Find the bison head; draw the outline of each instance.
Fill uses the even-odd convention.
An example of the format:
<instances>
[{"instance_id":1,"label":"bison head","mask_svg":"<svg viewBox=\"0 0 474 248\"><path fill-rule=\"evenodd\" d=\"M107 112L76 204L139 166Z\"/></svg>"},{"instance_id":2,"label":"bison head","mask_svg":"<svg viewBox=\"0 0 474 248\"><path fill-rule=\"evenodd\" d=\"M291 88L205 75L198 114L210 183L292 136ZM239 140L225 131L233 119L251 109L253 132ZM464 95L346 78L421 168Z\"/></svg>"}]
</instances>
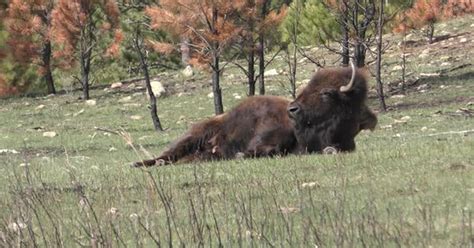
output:
<instances>
[{"instance_id":1,"label":"bison head","mask_svg":"<svg viewBox=\"0 0 474 248\"><path fill-rule=\"evenodd\" d=\"M289 104L288 109L289 118L293 120L295 133L301 152L322 152L324 148L330 146L334 147L339 151L350 151L355 149L355 144L354 139L361 129L373 129L377 122L377 118L366 105L365 101L367 97L367 89L366 76L361 70L357 70L351 61L351 68L324 69L317 72L307 85L294 101Z\"/></svg>"}]
</instances>

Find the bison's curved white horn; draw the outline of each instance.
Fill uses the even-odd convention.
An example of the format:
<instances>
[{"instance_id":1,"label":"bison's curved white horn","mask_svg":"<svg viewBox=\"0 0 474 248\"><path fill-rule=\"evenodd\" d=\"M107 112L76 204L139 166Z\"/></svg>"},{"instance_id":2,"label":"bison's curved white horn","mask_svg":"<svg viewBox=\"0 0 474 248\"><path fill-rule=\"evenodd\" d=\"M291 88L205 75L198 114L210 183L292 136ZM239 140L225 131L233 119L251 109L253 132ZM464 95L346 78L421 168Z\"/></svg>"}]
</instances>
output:
<instances>
[{"instance_id":1,"label":"bison's curved white horn","mask_svg":"<svg viewBox=\"0 0 474 248\"><path fill-rule=\"evenodd\" d=\"M340 87L340 91L342 92L346 92L350 91L353 86L355 79L356 69L353 60L350 60L350 62L352 70L352 74L350 82L346 85Z\"/></svg>"}]
</instances>

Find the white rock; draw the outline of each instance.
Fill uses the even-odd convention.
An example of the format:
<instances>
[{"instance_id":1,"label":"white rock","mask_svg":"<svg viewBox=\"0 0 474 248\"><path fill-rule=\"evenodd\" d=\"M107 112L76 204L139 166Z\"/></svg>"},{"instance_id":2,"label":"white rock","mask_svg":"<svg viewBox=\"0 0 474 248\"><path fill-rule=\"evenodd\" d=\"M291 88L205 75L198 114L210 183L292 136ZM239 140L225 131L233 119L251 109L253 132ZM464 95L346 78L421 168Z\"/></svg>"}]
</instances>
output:
<instances>
[{"instance_id":1,"label":"white rock","mask_svg":"<svg viewBox=\"0 0 474 248\"><path fill-rule=\"evenodd\" d=\"M189 78L187 77L191 77L195 74L194 73L192 66L188 65L184 70L183 68L182 74L183 76Z\"/></svg>"},{"instance_id":2,"label":"white rock","mask_svg":"<svg viewBox=\"0 0 474 248\"><path fill-rule=\"evenodd\" d=\"M448 62L443 62L443 64L442 62L440 66L449 66L452 64Z\"/></svg>"},{"instance_id":3,"label":"white rock","mask_svg":"<svg viewBox=\"0 0 474 248\"><path fill-rule=\"evenodd\" d=\"M35 108L36 110L40 110L44 108L46 106L44 105L40 105Z\"/></svg>"},{"instance_id":4,"label":"white rock","mask_svg":"<svg viewBox=\"0 0 474 248\"><path fill-rule=\"evenodd\" d=\"M129 117L131 118L129 119L136 120L141 120L143 117L139 115L133 115Z\"/></svg>"},{"instance_id":5,"label":"white rock","mask_svg":"<svg viewBox=\"0 0 474 248\"><path fill-rule=\"evenodd\" d=\"M304 182L306 183L302 183L301 187L304 188L313 188L318 185L317 182Z\"/></svg>"},{"instance_id":6,"label":"white rock","mask_svg":"<svg viewBox=\"0 0 474 248\"><path fill-rule=\"evenodd\" d=\"M395 71L402 70L402 66L398 65L397 65L393 67L392 70L393 71Z\"/></svg>"},{"instance_id":7,"label":"white rock","mask_svg":"<svg viewBox=\"0 0 474 248\"><path fill-rule=\"evenodd\" d=\"M118 102L122 103L129 102L132 100L132 96L128 96L120 99L119 100Z\"/></svg>"},{"instance_id":8,"label":"white rock","mask_svg":"<svg viewBox=\"0 0 474 248\"><path fill-rule=\"evenodd\" d=\"M24 223L20 222L12 222L14 223L9 223L8 225L8 229L13 232L17 232L22 229L24 229L28 226Z\"/></svg>"},{"instance_id":9,"label":"white rock","mask_svg":"<svg viewBox=\"0 0 474 248\"><path fill-rule=\"evenodd\" d=\"M141 92L136 92L132 94L132 97L140 97L144 94Z\"/></svg>"},{"instance_id":10,"label":"white rock","mask_svg":"<svg viewBox=\"0 0 474 248\"><path fill-rule=\"evenodd\" d=\"M269 70L264 72L264 75L267 76L275 76L279 75L276 69L271 69Z\"/></svg>"},{"instance_id":11,"label":"white rock","mask_svg":"<svg viewBox=\"0 0 474 248\"><path fill-rule=\"evenodd\" d=\"M106 212L109 214L114 215L118 214L119 210L117 208L113 207L111 208Z\"/></svg>"},{"instance_id":12,"label":"white rock","mask_svg":"<svg viewBox=\"0 0 474 248\"><path fill-rule=\"evenodd\" d=\"M425 58L429 56L429 54L427 53L422 53L417 57L421 58Z\"/></svg>"},{"instance_id":13,"label":"white rock","mask_svg":"<svg viewBox=\"0 0 474 248\"><path fill-rule=\"evenodd\" d=\"M467 38L463 37L465 38L461 38L459 42L462 43L463 43L467 42Z\"/></svg>"},{"instance_id":14,"label":"white rock","mask_svg":"<svg viewBox=\"0 0 474 248\"><path fill-rule=\"evenodd\" d=\"M409 116L404 116L400 119L403 121L407 121L411 119L411 117Z\"/></svg>"},{"instance_id":15,"label":"white rock","mask_svg":"<svg viewBox=\"0 0 474 248\"><path fill-rule=\"evenodd\" d=\"M110 147L108 151L111 152L117 151L118 150L114 147L111 147L111 149Z\"/></svg>"},{"instance_id":16,"label":"white rock","mask_svg":"<svg viewBox=\"0 0 474 248\"><path fill-rule=\"evenodd\" d=\"M214 96L213 92L210 93L206 96L209 98L213 98Z\"/></svg>"},{"instance_id":17,"label":"white rock","mask_svg":"<svg viewBox=\"0 0 474 248\"><path fill-rule=\"evenodd\" d=\"M451 56L442 56L438 59L443 60L448 60L452 58Z\"/></svg>"},{"instance_id":18,"label":"white rock","mask_svg":"<svg viewBox=\"0 0 474 248\"><path fill-rule=\"evenodd\" d=\"M5 154L9 153L14 154L18 154L19 152L13 149L0 149L0 154Z\"/></svg>"},{"instance_id":19,"label":"white rock","mask_svg":"<svg viewBox=\"0 0 474 248\"><path fill-rule=\"evenodd\" d=\"M419 130L423 131L423 132L428 130L429 129L425 126L423 127Z\"/></svg>"},{"instance_id":20,"label":"white rock","mask_svg":"<svg viewBox=\"0 0 474 248\"><path fill-rule=\"evenodd\" d=\"M159 97L166 92L165 88L163 87L162 83L156 80L151 80L150 83L153 93L156 96L154 97Z\"/></svg>"},{"instance_id":21,"label":"white rock","mask_svg":"<svg viewBox=\"0 0 474 248\"><path fill-rule=\"evenodd\" d=\"M81 110L73 114L73 117L76 117L84 112L84 109L81 109Z\"/></svg>"},{"instance_id":22,"label":"white rock","mask_svg":"<svg viewBox=\"0 0 474 248\"><path fill-rule=\"evenodd\" d=\"M428 84L423 84L417 87L418 92L419 91L421 91L425 90L425 91L429 88Z\"/></svg>"},{"instance_id":23,"label":"white rock","mask_svg":"<svg viewBox=\"0 0 474 248\"><path fill-rule=\"evenodd\" d=\"M303 63L307 61L308 59L305 57L304 57L297 62L299 63Z\"/></svg>"},{"instance_id":24,"label":"white rock","mask_svg":"<svg viewBox=\"0 0 474 248\"><path fill-rule=\"evenodd\" d=\"M50 132L45 132L43 133L43 137L49 137L51 138L57 136L57 133L53 131L48 131Z\"/></svg>"},{"instance_id":25,"label":"white rock","mask_svg":"<svg viewBox=\"0 0 474 248\"><path fill-rule=\"evenodd\" d=\"M95 106L96 104L96 100L90 99L92 100L88 100L84 103L86 103L86 105L91 106Z\"/></svg>"},{"instance_id":26,"label":"white rock","mask_svg":"<svg viewBox=\"0 0 474 248\"><path fill-rule=\"evenodd\" d=\"M239 95L234 95L234 98L236 99L240 99L243 98Z\"/></svg>"},{"instance_id":27,"label":"white rock","mask_svg":"<svg viewBox=\"0 0 474 248\"><path fill-rule=\"evenodd\" d=\"M402 94L397 94L399 95L393 95L390 97L395 98L403 98L406 96Z\"/></svg>"},{"instance_id":28,"label":"white rock","mask_svg":"<svg viewBox=\"0 0 474 248\"><path fill-rule=\"evenodd\" d=\"M110 88L113 89L121 88L123 85L121 82L117 82L112 84L111 84Z\"/></svg>"}]
</instances>

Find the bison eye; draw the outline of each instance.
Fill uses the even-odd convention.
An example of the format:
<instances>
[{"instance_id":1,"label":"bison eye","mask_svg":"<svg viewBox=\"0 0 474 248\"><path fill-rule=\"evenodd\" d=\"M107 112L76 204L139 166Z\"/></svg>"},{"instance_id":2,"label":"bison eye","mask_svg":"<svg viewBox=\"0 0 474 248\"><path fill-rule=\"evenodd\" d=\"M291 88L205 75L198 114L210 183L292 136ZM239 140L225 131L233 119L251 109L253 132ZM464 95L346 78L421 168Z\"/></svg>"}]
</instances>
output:
<instances>
[{"instance_id":1,"label":"bison eye","mask_svg":"<svg viewBox=\"0 0 474 248\"><path fill-rule=\"evenodd\" d=\"M323 89L320 91L320 95L327 97L332 97L336 96L337 92L337 90L333 89Z\"/></svg>"}]
</instances>

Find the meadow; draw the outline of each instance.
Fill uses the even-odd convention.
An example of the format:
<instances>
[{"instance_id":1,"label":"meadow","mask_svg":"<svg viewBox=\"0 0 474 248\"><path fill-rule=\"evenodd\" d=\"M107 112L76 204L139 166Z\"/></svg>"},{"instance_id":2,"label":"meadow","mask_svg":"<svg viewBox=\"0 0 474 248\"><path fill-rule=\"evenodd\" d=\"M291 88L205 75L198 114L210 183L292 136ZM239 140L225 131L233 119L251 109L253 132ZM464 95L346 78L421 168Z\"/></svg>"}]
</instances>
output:
<instances>
[{"instance_id":1,"label":"meadow","mask_svg":"<svg viewBox=\"0 0 474 248\"><path fill-rule=\"evenodd\" d=\"M155 133L148 112L146 95L141 83L127 84L114 90L107 85L96 85L91 92L92 103L78 100L82 92L71 90L59 95L0 99L0 247L154 247L158 246L225 247L472 247L474 243L474 64L474 29L472 16L438 25L440 33L449 32L451 38L428 45L423 42L409 49L407 69L410 74L404 94L396 83L400 76L400 52L395 45L385 54L384 71L389 111L378 113L379 123L376 131L360 133L356 138L357 148L353 153L330 155L311 155L210 162L138 169L129 167L132 162L156 155L195 122L214 115L208 74L200 73L191 78L185 78L178 72L169 71L156 75L165 85L169 93L158 99L159 115L166 130ZM231 65L222 76L225 110L246 97L245 78ZM281 74L267 78L267 94L288 96L285 75ZM300 59L298 76L301 81L309 78L314 67L306 60ZM286 69L281 56L270 66L278 71ZM379 109L373 88L369 95L370 107ZM415 34L410 39L422 40ZM316 55L322 50L311 49ZM392 35L387 39L401 39Z\"/></svg>"}]
</instances>

